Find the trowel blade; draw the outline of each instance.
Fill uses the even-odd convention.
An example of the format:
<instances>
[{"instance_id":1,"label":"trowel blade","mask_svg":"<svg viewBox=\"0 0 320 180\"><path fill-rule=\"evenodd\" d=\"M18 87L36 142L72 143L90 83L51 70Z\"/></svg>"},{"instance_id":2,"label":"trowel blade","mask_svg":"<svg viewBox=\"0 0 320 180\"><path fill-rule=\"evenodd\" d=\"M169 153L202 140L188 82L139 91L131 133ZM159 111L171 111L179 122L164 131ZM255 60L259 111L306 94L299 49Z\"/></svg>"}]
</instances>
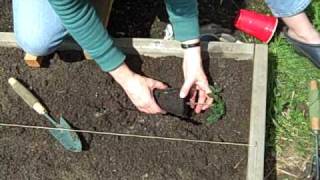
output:
<instances>
[{"instance_id":1,"label":"trowel blade","mask_svg":"<svg viewBox=\"0 0 320 180\"><path fill-rule=\"evenodd\" d=\"M75 152L81 152L82 150L82 145L80 140L76 132L69 131L65 130L57 130L51 129L53 130L49 130L52 135L64 146L64 148L70 151ZM57 123L56 127L59 128L67 129L71 129L70 125L67 122L63 117L60 117L60 124Z\"/></svg>"}]
</instances>

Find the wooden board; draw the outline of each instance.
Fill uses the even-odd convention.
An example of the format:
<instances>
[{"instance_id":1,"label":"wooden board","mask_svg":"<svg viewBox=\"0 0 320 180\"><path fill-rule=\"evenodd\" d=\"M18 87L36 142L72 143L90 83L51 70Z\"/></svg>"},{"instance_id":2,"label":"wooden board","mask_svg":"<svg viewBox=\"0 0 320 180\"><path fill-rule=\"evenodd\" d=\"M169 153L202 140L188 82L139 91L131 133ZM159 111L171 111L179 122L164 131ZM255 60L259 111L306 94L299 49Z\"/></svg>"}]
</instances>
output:
<instances>
[{"instance_id":1,"label":"wooden board","mask_svg":"<svg viewBox=\"0 0 320 180\"><path fill-rule=\"evenodd\" d=\"M253 64L254 64L253 71L252 93L250 121L250 127L249 144L254 145L249 147L248 152L247 180L263 180L264 176L264 163L265 141L266 115L266 109L267 87L267 81L268 59L268 49L267 45L257 44L255 46Z\"/></svg>"},{"instance_id":2,"label":"wooden board","mask_svg":"<svg viewBox=\"0 0 320 180\"><path fill-rule=\"evenodd\" d=\"M36 68L40 68L42 64L43 60L43 56L34 56L30 54L26 53L24 59L24 60L29 67Z\"/></svg>"},{"instance_id":3,"label":"wooden board","mask_svg":"<svg viewBox=\"0 0 320 180\"><path fill-rule=\"evenodd\" d=\"M113 0L91 0L91 3L95 8L103 24L106 26L108 25L108 23L112 8Z\"/></svg>"},{"instance_id":4,"label":"wooden board","mask_svg":"<svg viewBox=\"0 0 320 180\"><path fill-rule=\"evenodd\" d=\"M145 55L153 57L172 56L183 57L183 50L180 46L180 42L172 40L153 39L141 38L119 38L114 40L116 46L126 53L131 54L136 54ZM250 44L242 43L242 44L223 42L212 42L208 43L201 43L203 53L213 55L217 55L223 58L231 58L237 60L246 60L253 59L254 45ZM18 47L13 33L4 32L0 32L0 46L7 47ZM74 42L69 40L65 40L61 45L58 50L82 50L81 47Z\"/></svg>"}]
</instances>

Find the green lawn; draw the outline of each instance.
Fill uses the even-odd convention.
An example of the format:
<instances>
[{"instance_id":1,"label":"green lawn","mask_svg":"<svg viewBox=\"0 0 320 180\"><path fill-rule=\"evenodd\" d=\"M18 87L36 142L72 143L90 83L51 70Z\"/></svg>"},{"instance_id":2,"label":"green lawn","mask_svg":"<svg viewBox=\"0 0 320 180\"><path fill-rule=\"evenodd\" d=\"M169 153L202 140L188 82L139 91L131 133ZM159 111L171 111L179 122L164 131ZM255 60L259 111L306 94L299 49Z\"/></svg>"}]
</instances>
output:
<instances>
[{"instance_id":1,"label":"green lawn","mask_svg":"<svg viewBox=\"0 0 320 180\"><path fill-rule=\"evenodd\" d=\"M269 96L268 100L270 104L267 116L269 121L274 127L274 131L269 132L269 137L268 146L276 144L276 149L279 154L286 153L285 149L293 147L299 155L307 155L304 153L309 153L312 142L312 137L309 128L308 110L307 106L308 94L308 86L311 79L320 80L320 71L316 68L305 58L297 54L281 35L277 35L269 45L269 57L270 63L269 70ZM312 20L319 30L320 26L320 0L314 1L308 10L308 11Z\"/></svg>"},{"instance_id":2,"label":"green lawn","mask_svg":"<svg viewBox=\"0 0 320 180\"><path fill-rule=\"evenodd\" d=\"M292 47L281 34L277 34L269 44L269 76L267 120L267 140L266 144L268 151L276 157L277 161L277 168L293 168L288 166L301 166L309 159L313 152L313 144L314 140L309 127L308 108L308 90L310 80L315 79L320 82L320 70L315 67L304 57L297 54ZM320 30L320 0L314 0L308 9L308 15L318 30ZM260 12L266 13L270 13L266 5L259 0L253 0L248 6L249 9L253 9ZM253 42L252 38L246 38L246 41Z\"/></svg>"}]
</instances>

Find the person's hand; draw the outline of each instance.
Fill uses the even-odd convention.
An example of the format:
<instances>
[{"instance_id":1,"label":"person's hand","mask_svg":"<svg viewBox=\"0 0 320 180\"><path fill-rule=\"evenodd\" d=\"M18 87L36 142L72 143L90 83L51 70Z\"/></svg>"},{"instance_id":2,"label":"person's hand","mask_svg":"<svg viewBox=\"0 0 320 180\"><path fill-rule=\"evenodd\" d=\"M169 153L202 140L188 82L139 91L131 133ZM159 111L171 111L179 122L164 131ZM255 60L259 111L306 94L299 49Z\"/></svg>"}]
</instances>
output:
<instances>
[{"instance_id":1,"label":"person's hand","mask_svg":"<svg viewBox=\"0 0 320 180\"><path fill-rule=\"evenodd\" d=\"M120 84L125 91L128 96L135 106L142 112L144 112L150 114L165 113L165 111L160 108L156 103L153 94L153 90L156 89L166 89L167 87L166 85L159 81L154 80L140 75L133 72L129 69L125 63L124 63L116 69L110 72L111 76Z\"/></svg>"},{"instance_id":2,"label":"person's hand","mask_svg":"<svg viewBox=\"0 0 320 180\"><path fill-rule=\"evenodd\" d=\"M207 78L203 70L202 63L200 47L192 47L194 48L189 48L184 50L183 71L185 80L180 92L180 98L184 98L189 95L190 97L190 102L191 108L193 108L196 113L200 113L203 109L204 110L208 109L211 105L213 101L213 99L207 95L211 93L208 82ZM197 99L195 98L198 97Z\"/></svg>"}]
</instances>

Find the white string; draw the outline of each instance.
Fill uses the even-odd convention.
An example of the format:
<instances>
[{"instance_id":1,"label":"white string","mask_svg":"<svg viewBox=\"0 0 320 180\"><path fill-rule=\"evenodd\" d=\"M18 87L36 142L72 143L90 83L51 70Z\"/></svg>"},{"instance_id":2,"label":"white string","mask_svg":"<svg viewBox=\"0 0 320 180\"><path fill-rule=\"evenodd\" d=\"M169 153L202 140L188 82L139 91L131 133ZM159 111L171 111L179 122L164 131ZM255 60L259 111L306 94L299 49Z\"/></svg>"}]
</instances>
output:
<instances>
[{"instance_id":1,"label":"white string","mask_svg":"<svg viewBox=\"0 0 320 180\"><path fill-rule=\"evenodd\" d=\"M109 132L104 132L88 130L78 130L62 128L57 128L40 126L24 125L16 124L0 123L0 126L7 127L16 127L23 128L36 129L55 130L60 130L72 132L89 133L93 134L108 135L114 136L131 137L149 139L155 139L173 141L190 142L197 143L201 143L214 144L225 145L242 146L251 147L255 147L255 145L245 144L245 143L225 142L210 141L204 140L197 140L189 139L173 138L157 136L149 136L130 134L115 133Z\"/></svg>"}]
</instances>

